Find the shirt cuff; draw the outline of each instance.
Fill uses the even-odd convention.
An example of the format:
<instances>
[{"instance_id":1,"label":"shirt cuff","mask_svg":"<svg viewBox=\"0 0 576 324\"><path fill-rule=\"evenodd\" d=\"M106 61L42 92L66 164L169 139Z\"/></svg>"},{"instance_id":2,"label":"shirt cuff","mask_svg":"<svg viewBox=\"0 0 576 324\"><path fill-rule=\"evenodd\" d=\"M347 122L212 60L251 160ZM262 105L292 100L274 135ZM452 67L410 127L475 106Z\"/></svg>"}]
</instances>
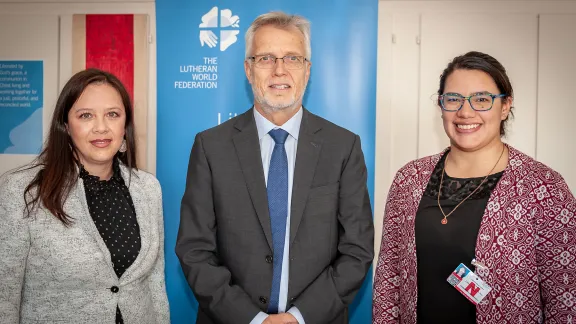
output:
<instances>
[{"instance_id":1,"label":"shirt cuff","mask_svg":"<svg viewBox=\"0 0 576 324\"><path fill-rule=\"evenodd\" d=\"M264 320L268 317L268 314L261 312L259 312L253 319L250 323L251 324L262 324Z\"/></svg>"},{"instance_id":2,"label":"shirt cuff","mask_svg":"<svg viewBox=\"0 0 576 324\"><path fill-rule=\"evenodd\" d=\"M294 316L298 322L300 324L305 324L305 322L301 313L296 306L292 306L287 312Z\"/></svg>"}]
</instances>

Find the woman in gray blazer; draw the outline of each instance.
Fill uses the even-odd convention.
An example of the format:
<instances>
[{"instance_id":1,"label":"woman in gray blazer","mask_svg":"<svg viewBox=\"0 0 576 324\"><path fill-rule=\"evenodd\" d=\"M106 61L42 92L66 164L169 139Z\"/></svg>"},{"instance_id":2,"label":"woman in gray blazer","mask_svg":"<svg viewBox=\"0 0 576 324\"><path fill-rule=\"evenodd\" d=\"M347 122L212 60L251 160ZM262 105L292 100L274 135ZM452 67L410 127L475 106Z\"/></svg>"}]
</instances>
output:
<instances>
[{"instance_id":1,"label":"woman in gray blazer","mask_svg":"<svg viewBox=\"0 0 576 324\"><path fill-rule=\"evenodd\" d=\"M133 113L130 97L121 82L114 75L95 69L88 69L73 76L64 87L56 106L45 147L34 163L3 175L0 179L0 323L151 323L169 323L169 312L164 280L163 221L160 185L154 176L137 169Z\"/></svg>"}]
</instances>

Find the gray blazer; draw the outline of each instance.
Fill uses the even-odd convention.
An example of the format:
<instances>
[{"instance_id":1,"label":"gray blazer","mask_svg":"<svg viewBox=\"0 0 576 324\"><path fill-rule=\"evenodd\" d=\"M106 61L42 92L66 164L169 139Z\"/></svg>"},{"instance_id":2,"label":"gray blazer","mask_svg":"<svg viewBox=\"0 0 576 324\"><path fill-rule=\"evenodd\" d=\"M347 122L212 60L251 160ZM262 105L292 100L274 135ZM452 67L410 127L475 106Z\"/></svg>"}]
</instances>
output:
<instances>
[{"instance_id":1,"label":"gray blazer","mask_svg":"<svg viewBox=\"0 0 576 324\"><path fill-rule=\"evenodd\" d=\"M255 120L252 109L238 117L197 135L191 152L185 193L182 200L180 225L176 250L186 277L199 303L197 324L221 323L247 324L261 311L266 312L272 283L272 238L265 181ZM334 324L347 323L347 309L360 287L372 261L374 232L370 202L366 185L367 173L359 137L352 133L304 110L298 142L291 205L288 308L294 305L300 310L307 324L327 323Z\"/></svg>"},{"instance_id":2,"label":"gray blazer","mask_svg":"<svg viewBox=\"0 0 576 324\"><path fill-rule=\"evenodd\" d=\"M89 213L82 178L78 179L63 208L75 221L69 229L42 207L29 218L23 218L24 201L22 192L36 174L38 168L6 174L0 178L0 318L1 324L24 323L55 323L86 324L115 323L116 305L120 307L126 324L137 323L169 323L169 311L164 279L163 224L162 202L160 186L155 177L142 171L134 171L129 181L128 169L121 164L122 175L129 189L135 208L141 236L141 249L136 260L119 279L114 272L110 254Z\"/></svg>"}]
</instances>

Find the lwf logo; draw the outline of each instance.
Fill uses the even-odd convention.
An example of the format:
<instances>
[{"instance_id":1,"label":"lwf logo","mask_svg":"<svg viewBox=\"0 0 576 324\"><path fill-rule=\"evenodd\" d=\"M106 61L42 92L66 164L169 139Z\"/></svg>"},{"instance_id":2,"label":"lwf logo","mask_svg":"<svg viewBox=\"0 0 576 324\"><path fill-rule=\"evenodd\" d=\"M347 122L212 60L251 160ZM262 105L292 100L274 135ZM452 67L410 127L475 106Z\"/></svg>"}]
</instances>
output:
<instances>
[{"instance_id":1,"label":"lwf logo","mask_svg":"<svg viewBox=\"0 0 576 324\"><path fill-rule=\"evenodd\" d=\"M202 16L202 23L199 24L200 29L199 36L201 46L206 45L211 48L216 47L220 42L220 51L224 51L238 40L237 39L240 18L236 15L232 15L232 11L229 9L224 9L219 11L218 7L215 6L208 12Z\"/></svg>"}]
</instances>

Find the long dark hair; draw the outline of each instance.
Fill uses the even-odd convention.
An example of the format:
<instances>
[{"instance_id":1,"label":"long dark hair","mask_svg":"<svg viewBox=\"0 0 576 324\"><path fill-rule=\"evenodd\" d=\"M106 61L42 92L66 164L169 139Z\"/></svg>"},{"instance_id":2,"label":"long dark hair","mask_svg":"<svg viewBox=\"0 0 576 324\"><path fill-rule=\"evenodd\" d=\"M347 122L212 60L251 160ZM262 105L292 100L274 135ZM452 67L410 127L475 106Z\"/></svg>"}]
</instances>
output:
<instances>
[{"instance_id":1,"label":"long dark hair","mask_svg":"<svg viewBox=\"0 0 576 324\"><path fill-rule=\"evenodd\" d=\"M26 205L26 217L30 216L33 210L38 208L40 204L65 225L68 226L72 224L72 218L64 211L63 206L78 178L78 170L80 163L75 153L72 140L67 131L68 113L85 89L92 84L107 84L117 90L121 97L125 110L126 118L125 127L126 153L119 152L114 156L130 169L137 169L136 160L136 150L133 111L130 97L124 86L118 78L112 74L101 70L90 68L77 73L67 82L58 98L53 115L48 136L42 151L30 168L41 167L33 180L29 183L24 192L24 198Z\"/></svg>"},{"instance_id":2,"label":"long dark hair","mask_svg":"<svg viewBox=\"0 0 576 324\"><path fill-rule=\"evenodd\" d=\"M448 65L440 76L440 82L438 91L438 95L443 95L447 78L456 70L460 69L467 70L478 70L487 73L494 81L500 93L507 95L501 99L503 102L513 97L513 89L505 68L500 62L490 55L480 52L472 51L463 55L455 57ZM500 128L500 135L505 137L506 133L506 125L511 114L513 118L513 107L511 107L509 116L505 120L501 121Z\"/></svg>"}]
</instances>

